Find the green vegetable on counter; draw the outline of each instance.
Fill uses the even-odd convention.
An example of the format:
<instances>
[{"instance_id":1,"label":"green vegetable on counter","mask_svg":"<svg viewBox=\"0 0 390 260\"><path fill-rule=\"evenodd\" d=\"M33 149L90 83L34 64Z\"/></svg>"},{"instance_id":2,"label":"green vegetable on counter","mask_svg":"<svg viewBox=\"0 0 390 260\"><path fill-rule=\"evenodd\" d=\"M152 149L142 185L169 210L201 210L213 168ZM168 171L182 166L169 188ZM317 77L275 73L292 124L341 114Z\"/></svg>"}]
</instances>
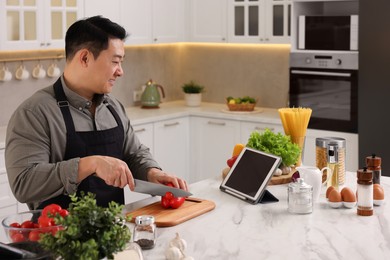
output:
<instances>
[{"instance_id":1,"label":"green vegetable on counter","mask_svg":"<svg viewBox=\"0 0 390 260\"><path fill-rule=\"evenodd\" d=\"M71 202L69 209L69 215L64 218L58 215L55 218L56 223L62 225L64 229L58 231L55 235L47 234L42 235L39 242L42 246L55 254L65 260L72 259L101 259L105 257L109 259L113 259L113 254L121 251L125 249L126 243L130 242L131 237L131 233L129 229L126 225L126 220L122 213L123 205L113 202L110 203L108 208L101 207L96 204L95 194L89 193L80 197L70 194Z\"/></svg>"},{"instance_id":2,"label":"green vegetable on counter","mask_svg":"<svg viewBox=\"0 0 390 260\"><path fill-rule=\"evenodd\" d=\"M290 137L285 135L281 133L273 133L271 130L267 129L262 133L260 133L257 131L252 132L248 140L247 147L251 148L282 157L282 164L285 166L290 166L295 164L298 160L301 151L299 145L292 143Z\"/></svg>"}]
</instances>

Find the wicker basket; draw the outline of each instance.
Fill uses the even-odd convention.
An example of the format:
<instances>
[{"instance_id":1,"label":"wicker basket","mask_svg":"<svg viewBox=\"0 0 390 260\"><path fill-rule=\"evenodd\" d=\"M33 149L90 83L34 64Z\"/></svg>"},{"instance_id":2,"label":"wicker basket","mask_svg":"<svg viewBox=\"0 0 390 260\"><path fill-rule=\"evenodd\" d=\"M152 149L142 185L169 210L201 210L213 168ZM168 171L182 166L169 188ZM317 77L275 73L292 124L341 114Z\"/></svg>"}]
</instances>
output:
<instances>
[{"instance_id":1,"label":"wicker basket","mask_svg":"<svg viewBox=\"0 0 390 260\"><path fill-rule=\"evenodd\" d=\"M253 111L254 109L256 104L254 103L237 104L231 104L227 103L227 105L230 111Z\"/></svg>"}]
</instances>

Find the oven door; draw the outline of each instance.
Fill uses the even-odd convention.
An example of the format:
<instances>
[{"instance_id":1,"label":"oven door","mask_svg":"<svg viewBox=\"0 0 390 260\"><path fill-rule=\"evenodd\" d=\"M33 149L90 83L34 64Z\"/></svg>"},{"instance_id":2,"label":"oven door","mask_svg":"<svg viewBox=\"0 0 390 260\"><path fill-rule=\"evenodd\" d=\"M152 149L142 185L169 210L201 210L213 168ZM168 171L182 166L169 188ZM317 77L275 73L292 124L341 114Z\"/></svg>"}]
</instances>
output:
<instances>
[{"instance_id":1,"label":"oven door","mask_svg":"<svg viewBox=\"0 0 390 260\"><path fill-rule=\"evenodd\" d=\"M309 128L334 131L357 133L357 90L358 70L352 70L295 68L290 68L290 90L289 107L308 107L312 109L312 115L309 122Z\"/></svg>"}]
</instances>

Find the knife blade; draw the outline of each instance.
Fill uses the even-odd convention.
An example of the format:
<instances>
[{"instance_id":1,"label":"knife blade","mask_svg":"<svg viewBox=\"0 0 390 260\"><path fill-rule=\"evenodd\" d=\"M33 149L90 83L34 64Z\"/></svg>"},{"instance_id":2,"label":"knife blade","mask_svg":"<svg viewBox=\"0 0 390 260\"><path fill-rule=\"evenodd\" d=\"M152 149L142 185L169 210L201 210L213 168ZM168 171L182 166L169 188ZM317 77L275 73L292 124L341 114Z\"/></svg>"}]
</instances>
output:
<instances>
[{"instance_id":1,"label":"knife blade","mask_svg":"<svg viewBox=\"0 0 390 260\"><path fill-rule=\"evenodd\" d=\"M135 179L135 186L134 191L136 192L148 194L155 196L156 195L160 196L164 196L166 192L172 192L172 194L176 197L187 197L192 195L193 194L184 190L160 184L144 181L137 179Z\"/></svg>"}]
</instances>

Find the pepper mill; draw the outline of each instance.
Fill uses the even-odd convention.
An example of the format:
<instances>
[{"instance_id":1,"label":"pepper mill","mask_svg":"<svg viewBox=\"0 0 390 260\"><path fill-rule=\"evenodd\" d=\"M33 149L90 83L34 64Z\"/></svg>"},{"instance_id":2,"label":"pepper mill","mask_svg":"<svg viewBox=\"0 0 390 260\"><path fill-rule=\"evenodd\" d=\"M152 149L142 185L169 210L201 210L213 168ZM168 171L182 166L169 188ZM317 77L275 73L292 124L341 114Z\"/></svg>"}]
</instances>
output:
<instances>
[{"instance_id":1,"label":"pepper mill","mask_svg":"<svg viewBox=\"0 0 390 260\"><path fill-rule=\"evenodd\" d=\"M375 154L371 154L373 155L371 156L366 157L366 163L367 169L373 171L373 183L376 184L380 184L381 172L381 158L376 156Z\"/></svg>"}]
</instances>

